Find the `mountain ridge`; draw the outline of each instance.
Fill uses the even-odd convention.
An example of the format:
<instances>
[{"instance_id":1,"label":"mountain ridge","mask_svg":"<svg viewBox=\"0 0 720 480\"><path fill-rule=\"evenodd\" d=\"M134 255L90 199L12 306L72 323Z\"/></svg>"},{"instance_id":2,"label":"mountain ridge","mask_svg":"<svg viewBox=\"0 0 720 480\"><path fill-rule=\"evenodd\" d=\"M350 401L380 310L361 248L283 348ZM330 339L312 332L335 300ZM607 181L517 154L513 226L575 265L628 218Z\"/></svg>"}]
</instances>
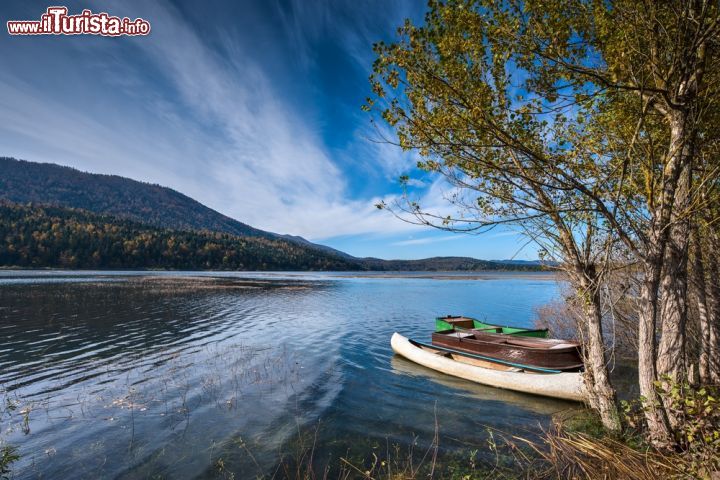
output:
<instances>
[{"instance_id":1,"label":"mountain ridge","mask_svg":"<svg viewBox=\"0 0 720 480\"><path fill-rule=\"evenodd\" d=\"M279 248L307 250L314 252L306 255L327 255L329 264L342 259L340 264L357 265L366 270L399 271L481 270L485 269L534 270L539 268L538 264L529 262L481 260L468 257L438 257L414 260L388 260L370 257L356 257L328 246L313 243L299 236L269 232L251 226L220 213L184 194L168 187L119 176L84 172L74 168L50 163L40 163L0 156L0 200L20 205L50 206L108 216L161 230L186 231L198 233L225 234L238 238L253 237L274 241L273 248ZM283 241L295 247L283 247ZM65 211L64 216L73 214Z\"/></svg>"},{"instance_id":2,"label":"mountain ridge","mask_svg":"<svg viewBox=\"0 0 720 480\"><path fill-rule=\"evenodd\" d=\"M261 230L236 220L212 209L184 194L168 187L120 176L85 172L75 168L51 163L40 163L0 156L0 198L21 204L26 203L48 204L71 208L79 208L96 213L113 215L155 226L183 229L216 231L235 235L276 237L280 235ZM154 210L159 201L163 203L162 220ZM182 214L172 207L184 207ZM129 204L130 208L120 208L124 204ZM91 184L92 188L80 188ZM194 214L187 218L187 212Z\"/></svg>"}]
</instances>

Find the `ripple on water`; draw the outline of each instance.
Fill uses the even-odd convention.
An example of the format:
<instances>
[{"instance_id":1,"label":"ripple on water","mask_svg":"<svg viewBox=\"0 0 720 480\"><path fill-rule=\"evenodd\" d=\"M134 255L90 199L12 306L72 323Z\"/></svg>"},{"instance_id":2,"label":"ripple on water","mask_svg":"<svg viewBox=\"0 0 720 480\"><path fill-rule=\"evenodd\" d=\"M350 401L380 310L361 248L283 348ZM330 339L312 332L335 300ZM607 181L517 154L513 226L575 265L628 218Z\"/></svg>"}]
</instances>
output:
<instances>
[{"instance_id":1,"label":"ripple on water","mask_svg":"<svg viewBox=\"0 0 720 480\"><path fill-rule=\"evenodd\" d=\"M44 273L0 279L0 389L28 413L30 434L22 434L22 417L8 439L19 445L22 456L15 477L135 478L164 475L179 479L209 476L219 456L239 474L256 475L259 469L273 469L279 453L291 453L306 430L315 431L318 459L373 439L411 442L416 435L430 442L437 418L448 448L461 450L481 442L484 425L513 429L532 428L568 404L474 385L433 372L393 356L388 341L394 330L427 341L436 316L459 313L528 326L533 308L556 296L557 284L523 277L481 281L385 278L343 278L320 274L305 276L254 275L267 283L256 289L209 288L206 279L198 289L166 273L157 276L175 281L169 289L160 281L127 280L128 273L104 276Z\"/></svg>"}]
</instances>

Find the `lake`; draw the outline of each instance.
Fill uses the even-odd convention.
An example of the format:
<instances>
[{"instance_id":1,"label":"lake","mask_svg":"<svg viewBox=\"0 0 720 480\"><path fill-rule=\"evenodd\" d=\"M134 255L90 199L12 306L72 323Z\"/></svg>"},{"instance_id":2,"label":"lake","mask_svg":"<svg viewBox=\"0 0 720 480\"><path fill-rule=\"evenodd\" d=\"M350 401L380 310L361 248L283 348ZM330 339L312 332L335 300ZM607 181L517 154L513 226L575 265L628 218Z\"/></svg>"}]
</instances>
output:
<instances>
[{"instance_id":1,"label":"lake","mask_svg":"<svg viewBox=\"0 0 720 480\"><path fill-rule=\"evenodd\" d=\"M492 464L496 459L488 449L489 429L532 437L549 424L551 414L576 406L570 403L480 386L439 374L394 356L388 342L393 331L428 342L437 315L462 314L504 324L531 326L535 308L557 297L560 289L554 275L539 273L420 274L266 273L174 273L2 271L0 277L0 399L3 404L3 441L16 445L22 458L13 466L15 478L232 478L283 475L305 455L318 469L337 468L342 457L361 464L396 450L405 456L412 446L419 463L438 431L441 459L467 459L474 455L478 463Z\"/></svg>"}]
</instances>

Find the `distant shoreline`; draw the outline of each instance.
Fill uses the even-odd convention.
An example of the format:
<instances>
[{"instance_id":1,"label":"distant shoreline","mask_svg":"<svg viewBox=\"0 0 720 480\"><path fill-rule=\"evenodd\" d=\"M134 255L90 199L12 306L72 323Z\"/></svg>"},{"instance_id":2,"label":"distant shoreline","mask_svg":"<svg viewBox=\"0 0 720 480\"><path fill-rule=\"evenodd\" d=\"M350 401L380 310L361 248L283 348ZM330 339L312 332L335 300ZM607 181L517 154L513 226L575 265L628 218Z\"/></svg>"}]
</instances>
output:
<instances>
[{"instance_id":1,"label":"distant shoreline","mask_svg":"<svg viewBox=\"0 0 720 480\"><path fill-rule=\"evenodd\" d=\"M438 272L386 272L382 271L374 272L367 272L359 273L349 272L341 278L409 278L426 279L449 280L487 280L500 278L511 276L515 279L521 278L551 280L557 279L561 272L539 271L535 271L491 270L493 271L481 271L470 273L456 271Z\"/></svg>"},{"instance_id":2,"label":"distant shoreline","mask_svg":"<svg viewBox=\"0 0 720 480\"><path fill-rule=\"evenodd\" d=\"M134 280L146 279L159 280L166 279L176 281L182 280L187 282L215 280L272 280L291 279L306 280L310 276L319 276L328 279L402 279L435 280L494 280L506 278L548 281L561 279L561 272L545 271L531 271L495 270L471 272L447 271L399 271L395 272L381 271L234 271L208 270L201 271L179 270L75 270L48 268L26 269L0 267L0 278L8 278L30 276L34 274L41 276L95 276L130 277Z\"/></svg>"},{"instance_id":3,"label":"distant shoreline","mask_svg":"<svg viewBox=\"0 0 720 480\"><path fill-rule=\"evenodd\" d=\"M408 276L419 275L433 275L452 276L465 275L470 276L500 274L557 275L560 271L546 270L523 270L503 269L481 270L466 271L462 270L366 270L359 271L355 270L197 270L163 269L146 268L140 269L127 268L105 269L79 269L52 267L32 267L0 266L0 271L31 272L79 272L118 273L122 272L135 273L149 272L154 273L181 273L185 272L198 273L211 273L226 274L235 273L240 274L244 273L311 274L316 273L339 274L347 274L353 276L377 276L384 275L393 276L404 275Z\"/></svg>"}]
</instances>

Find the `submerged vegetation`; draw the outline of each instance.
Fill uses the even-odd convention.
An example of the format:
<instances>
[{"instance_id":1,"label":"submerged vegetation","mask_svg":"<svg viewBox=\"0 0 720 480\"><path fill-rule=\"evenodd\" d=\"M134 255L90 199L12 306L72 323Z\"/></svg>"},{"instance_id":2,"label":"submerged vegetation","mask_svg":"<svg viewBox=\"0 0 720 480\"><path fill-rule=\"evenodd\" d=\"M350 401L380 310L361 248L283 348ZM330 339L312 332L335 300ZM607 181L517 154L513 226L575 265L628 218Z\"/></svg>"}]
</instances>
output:
<instances>
[{"instance_id":1,"label":"submerged vegetation","mask_svg":"<svg viewBox=\"0 0 720 480\"><path fill-rule=\"evenodd\" d=\"M102 378L102 389L97 391L93 382L54 398L53 394L23 397L22 387L11 392L0 391L0 404L7 407L0 419L1 432L8 443L1 443L3 467L22 477L46 471L66 473L72 468L75 477L99 478L112 476L120 464L142 478L172 478L178 474L171 465L194 463L199 452L203 478L321 479L465 479L568 478L570 473L578 478L594 478L597 472L607 472L607 478L655 478L646 473L658 469L668 478L703 478L703 472L718 459L718 431L715 427L719 413L716 390L684 386L668 393L675 399L675 411L687 427L682 434L688 439L679 452L654 452L645 439L642 407L638 402L624 404L621 413L626 428L622 435L608 436L597 416L575 410L558 414L556 423L543 433L535 423L512 430L474 424L471 434L460 443L451 433L442 412L449 407L438 400L433 426L432 410L423 420L411 419L423 433L386 437L386 431L349 429L338 432L329 419L304 415L294 394L306 391L302 382L315 381L302 356L265 341L253 346L236 344L233 338L229 344L204 343L190 355L179 355L174 348L145 351L116 349L109 352L107 378ZM128 298L135 316L147 316L131 293L149 295L150 303L167 312L166 320L152 325L161 336L179 328L170 321L178 315L171 300L214 293L235 297L239 291L264 296L273 291L284 294L311 288L311 283L297 280L273 282L222 278L174 277L138 277L121 284L106 282L93 285L97 296L88 296L89 286L75 287L73 296L63 287L53 303L44 295L41 311L104 316L107 307L102 298ZM37 451L11 448L42 436L45 422L56 423L61 420L70 424L99 423L113 433L96 439L90 451L79 452L56 443L57 437ZM279 436L258 435L243 425L262 405L261 411L278 412L267 403L279 392L291 400L281 402L284 415L273 427ZM115 375L113 355L145 358L152 367L152 376L141 369ZM460 394L464 416L482 417L482 404ZM197 429L216 422L230 427L214 436L195 436ZM63 392L68 379L55 379L48 385L50 392ZM490 403L502 401L502 391L490 391ZM109 332L102 330L103 337L90 338L92 344L100 343ZM96 312L75 305L99 304ZM23 308L19 301L6 303L14 309ZM69 313L59 308L63 303L72 305ZM300 330L282 330L292 338ZM214 330L198 326L203 335ZM551 410L569 407L551 404ZM40 359L30 354L24 361ZM62 323L63 314L53 321Z\"/></svg>"},{"instance_id":2,"label":"submerged vegetation","mask_svg":"<svg viewBox=\"0 0 720 480\"><path fill-rule=\"evenodd\" d=\"M259 472L256 478L269 479L382 479L405 480L428 479L488 480L532 479L543 480L581 479L592 480L599 478L631 480L680 479L711 479L720 468L720 430L715 423L720 412L715 390L711 395L706 389L692 390L686 386L684 390L692 399L668 392L688 422L684 432L688 436L683 440L685 447L680 452L656 451L646 440L639 423L619 436L608 433L597 414L587 410L571 410L557 414L550 428L541 435L530 438L488 428L482 435L485 440L476 447L458 452L444 452L442 446L443 438L436 420L435 435L430 443L420 448L416 439L411 445L400 445L387 439L383 442L360 438L348 440L354 446L344 454L322 460L316 457L318 426L306 431L299 431L292 447L269 473ZM641 420L642 412L625 404L623 419L628 425ZM232 470L220 457L215 464L219 478L235 478ZM234 447L244 455L252 457L252 451L246 444L235 442ZM704 405L698 410L694 405Z\"/></svg>"},{"instance_id":3,"label":"submerged vegetation","mask_svg":"<svg viewBox=\"0 0 720 480\"><path fill-rule=\"evenodd\" d=\"M17 447L10 445L0 445L0 479L4 480L10 478L9 475L11 471L12 464L20 458L17 451Z\"/></svg>"},{"instance_id":4,"label":"submerged vegetation","mask_svg":"<svg viewBox=\"0 0 720 480\"><path fill-rule=\"evenodd\" d=\"M281 460L272 474L258 476L260 478L317 479L347 479L351 478L407 480L424 479L530 479L545 480L580 479L593 480L599 478L623 480L688 479L711 479L720 469L720 431L717 424L720 408L717 398L720 390L696 389L685 386L662 395L671 398L675 409L687 420L683 432L683 448L676 452L655 450L647 441L642 425L641 403L624 404L623 419L627 425L636 425L620 435L612 434L606 430L597 414L587 410L571 410L557 414L550 428L538 437L530 438L488 428L483 434L485 441L476 448L462 452L442 453L442 439L436 423L436 433L430 444L423 449L417 448L417 441L411 445L359 441L354 454L332 458L325 463L313 462L314 437L308 434L304 440L299 434L296 452Z\"/></svg>"}]
</instances>

